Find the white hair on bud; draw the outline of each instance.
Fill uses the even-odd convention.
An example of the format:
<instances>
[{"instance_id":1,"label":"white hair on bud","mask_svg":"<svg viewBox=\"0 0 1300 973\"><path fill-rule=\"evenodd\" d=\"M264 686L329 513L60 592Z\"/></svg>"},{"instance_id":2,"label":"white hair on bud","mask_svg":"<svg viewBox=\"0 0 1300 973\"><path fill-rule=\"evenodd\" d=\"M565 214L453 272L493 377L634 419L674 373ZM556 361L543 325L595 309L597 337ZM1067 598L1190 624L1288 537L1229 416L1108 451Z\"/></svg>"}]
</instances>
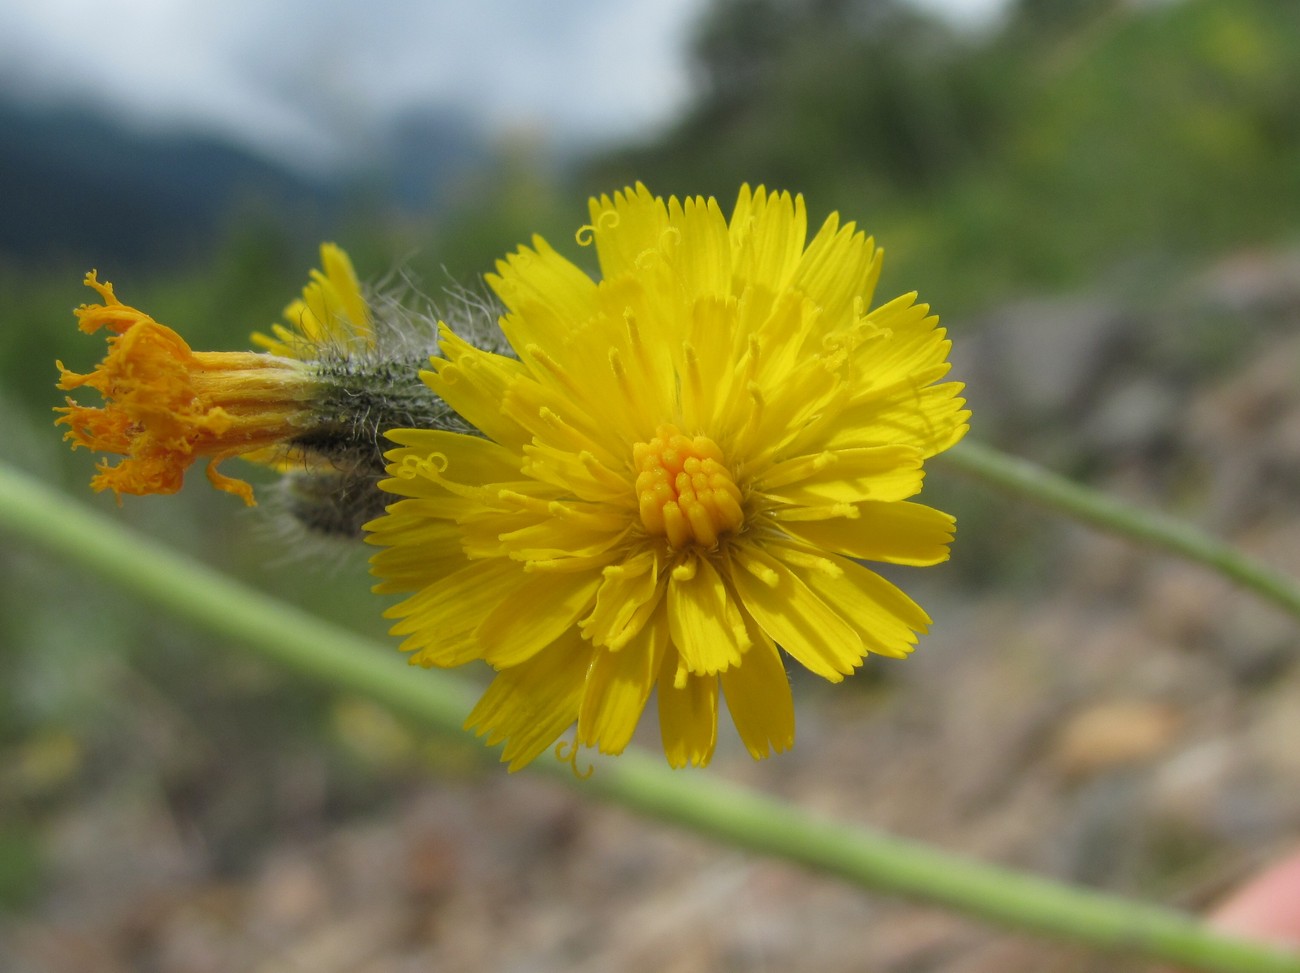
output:
<instances>
[{"instance_id":1,"label":"white hair on bud","mask_svg":"<svg viewBox=\"0 0 1300 973\"><path fill-rule=\"evenodd\" d=\"M474 346L499 354L514 355L500 328L499 320L505 308L483 283L473 288L450 278L441 290L441 300L430 296L415 277L406 270L394 269L365 293L375 318L377 343L403 343L412 351L428 350L428 357L436 357L438 326L442 322Z\"/></svg>"},{"instance_id":2,"label":"white hair on bud","mask_svg":"<svg viewBox=\"0 0 1300 973\"><path fill-rule=\"evenodd\" d=\"M290 487L290 477L298 474L288 474L276 483L259 489L259 506L243 511L254 519L261 542L276 553L267 558L267 566L275 568L286 567L310 560L313 574L331 578L365 571L370 552L358 542L360 534L321 530L318 525L301 519L302 506L293 496Z\"/></svg>"},{"instance_id":3,"label":"white hair on bud","mask_svg":"<svg viewBox=\"0 0 1300 973\"><path fill-rule=\"evenodd\" d=\"M498 324L503 308L482 284L478 291L455 283L445 288L442 305L429 298L408 273L397 268L364 293L373 318L373 343L359 341L322 343L311 366L321 385L301 433L289 443L290 456L296 451L302 458L302 468L287 470L267 504L295 549L302 549L301 536L356 539L362 535L362 525L382 514L390 498L377 487L385 475L384 452L391 447L384 434L394 428L431 428L478 434L419 379L419 373L438 352L437 337L440 322L483 349L514 356Z\"/></svg>"}]
</instances>

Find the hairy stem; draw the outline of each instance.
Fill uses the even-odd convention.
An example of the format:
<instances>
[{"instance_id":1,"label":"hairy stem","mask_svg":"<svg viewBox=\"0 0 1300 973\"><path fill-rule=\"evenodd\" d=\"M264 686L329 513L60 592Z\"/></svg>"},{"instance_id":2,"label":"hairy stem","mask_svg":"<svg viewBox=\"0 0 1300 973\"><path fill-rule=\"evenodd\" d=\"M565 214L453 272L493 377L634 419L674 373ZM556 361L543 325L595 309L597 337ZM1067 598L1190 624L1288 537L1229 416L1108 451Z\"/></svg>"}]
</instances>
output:
<instances>
[{"instance_id":1,"label":"hairy stem","mask_svg":"<svg viewBox=\"0 0 1300 973\"><path fill-rule=\"evenodd\" d=\"M1176 911L1082 889L973 861L921 844L823 818L792 805L708 775L674 771L646 755L631 753L602 763L595 777L579 781L564 763L542 760L534 765L582 792L728 844L795 862L869 890L939 905L996 923L1102 949L1175 962L1188 969L1234 973L1300 973L1300 957L1258 944L1224 937ZM449 674L409 670L388 646L335 627L161 547L19 473L0 465L0 529L115 584L129 595L333 689L363 695L440 733L458 736L476 691Z\"/></svg>"},{"instance_id":2,"label":"hairy stem","mask_svg":"<svg viewBox=\"0 0 1300 973\"><path fill-rule=\"evenodd\" d=\"M1203 565L1300 618L1300 583L1182 521L1156 511L1144 509L1078 484L1030 462L968 440L935 458L934 462L1088 524Z\"/></svg>"}]
</instances>

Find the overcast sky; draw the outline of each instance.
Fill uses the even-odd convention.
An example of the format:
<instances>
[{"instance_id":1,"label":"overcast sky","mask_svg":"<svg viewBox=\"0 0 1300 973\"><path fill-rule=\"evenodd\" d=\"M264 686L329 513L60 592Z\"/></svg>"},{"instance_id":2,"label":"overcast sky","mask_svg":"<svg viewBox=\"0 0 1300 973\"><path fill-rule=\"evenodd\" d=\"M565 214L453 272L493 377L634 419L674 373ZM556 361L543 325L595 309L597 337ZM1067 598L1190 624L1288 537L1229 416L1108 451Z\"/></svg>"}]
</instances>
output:
<instances>
[{"instance_id":1,"label":"overcast sky","mask_svg":"<svg viewBox=\"0 0 1300 973\"><path fill-rule=\"evenodd\" d=\"M452 105L498 130L523 128L591 141L623 137L662 122L679 107L688 90L682 44L705 0L232 0L17 0L0 3L0 86L28 97L98 104L120 110L141 124L185 124L215 129L284 157L331 162L400 110L427 105ZM913 0L959 20L976 24L996 14L1006 0Z\"/></svg>"}]
</instances>

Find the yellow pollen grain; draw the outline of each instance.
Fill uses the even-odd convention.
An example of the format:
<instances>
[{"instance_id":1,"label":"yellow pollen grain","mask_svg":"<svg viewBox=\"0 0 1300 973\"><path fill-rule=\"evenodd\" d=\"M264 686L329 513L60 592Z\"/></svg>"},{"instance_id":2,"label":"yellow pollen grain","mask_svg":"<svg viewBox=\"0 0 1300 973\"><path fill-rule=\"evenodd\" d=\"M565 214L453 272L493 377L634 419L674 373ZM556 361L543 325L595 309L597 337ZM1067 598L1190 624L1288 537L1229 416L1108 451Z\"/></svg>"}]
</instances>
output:
<instances>
[{"instance_id":1,"label":"yellow pollen grain","mask_svg":"<svg viewBox=\"0 0 1300 973\"><path fill-rule=\"evenodd\" d=\"M688 437L672 424L659 426L652 440L634 445L633 456L637 471L635 486L641 520L649 534L665 536L674 550L693 543L711 550L723 534L738 530L744 523L740 492L717 444L705 436Z\"/></svg>"}]
</instances>

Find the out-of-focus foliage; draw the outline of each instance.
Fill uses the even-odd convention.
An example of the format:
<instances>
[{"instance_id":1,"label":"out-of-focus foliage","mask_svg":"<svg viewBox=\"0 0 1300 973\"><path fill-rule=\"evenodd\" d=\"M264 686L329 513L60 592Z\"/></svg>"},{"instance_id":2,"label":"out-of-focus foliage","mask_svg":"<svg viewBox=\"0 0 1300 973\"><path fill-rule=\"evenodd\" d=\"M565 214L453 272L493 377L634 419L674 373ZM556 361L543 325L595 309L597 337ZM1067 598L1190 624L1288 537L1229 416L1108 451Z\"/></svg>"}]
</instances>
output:
<instances>
[{"instance_id":1,"label":"out-of-focus foliage","mask_svg":"<svg viewBox=\"0 0 1300 973\"><path fill-rule=\"evenodd\" d=\"M717 0L699 26L692 50L701 92L692 107L667 138L613 157L609 166L634 168L672 192L732 195L736 184L746 180L795 187L809 195L837 200L837 205L881 205L898 194L913 196L932 190L970 168L997 136L1000 109L969 43L935 21L894 0Z\"/></svg>"},{"instance_id":2,"label":"out-of-focus foliage","mask_svg":"<svg viewBox=\"0 0 1300 973\"><path fill-rule=\"evenodd\" d=\"M742 179L799 189L817 206L850 214L882 238L906 287L925 281L926 294L947 309L972 309L1027 287L1074 286L1135 258L1197 258L1240 243L1294 233L1300 205L1300 114L1295 107L1300 78L1300 6L1261 0L1188 0L1151 5L1105 0L1022 0L999 28L975 36L958 33L893 0L716 0L696 37L693 51L701 92L684 118L663 138L611 154L588 170L592 186L643 178L659 191L731 194Z\"/></svg>"}]
</instances>

